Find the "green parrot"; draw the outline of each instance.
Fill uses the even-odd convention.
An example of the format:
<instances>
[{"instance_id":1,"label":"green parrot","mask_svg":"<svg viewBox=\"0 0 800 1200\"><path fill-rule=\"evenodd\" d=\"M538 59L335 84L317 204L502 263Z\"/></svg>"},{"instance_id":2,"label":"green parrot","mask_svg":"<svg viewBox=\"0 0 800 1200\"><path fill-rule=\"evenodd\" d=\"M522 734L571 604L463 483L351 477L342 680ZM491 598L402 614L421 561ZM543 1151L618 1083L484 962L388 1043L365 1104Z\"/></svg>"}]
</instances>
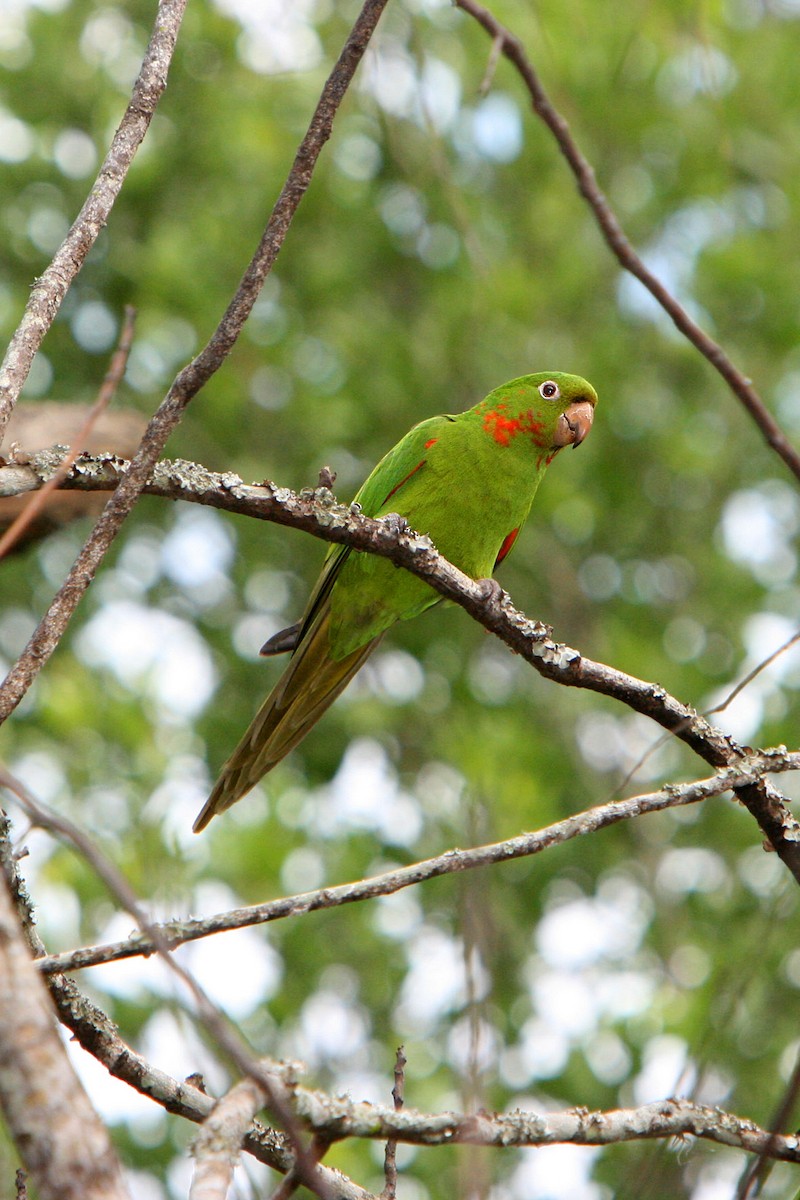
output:
<instances>
[{"instance_id":1,"label":"green parrot","mask_svg":"<svg viewBox=\"0 0 800 1200\"><path fill-rule=\"evenodd\" d=\"M597 396L591 385L579 376L550 372L521 376L497 388L473 408L457 415L440 415L417 424L376 466L355 498L363 513L376 519L396 512L418 533L428 534L443 556L474 579L489 577L510 551L529 512L533 497L548 465L563 446L579 446L591 428ZM297 745L348 683L393 623L414 617L442 599L428 584L384 558L332 544L301 621L271 638L261 651L267 655L293 651L287 667L226 764L193 827L199 833L215 815L235 803Z\"/></svg>"}]
</instances>

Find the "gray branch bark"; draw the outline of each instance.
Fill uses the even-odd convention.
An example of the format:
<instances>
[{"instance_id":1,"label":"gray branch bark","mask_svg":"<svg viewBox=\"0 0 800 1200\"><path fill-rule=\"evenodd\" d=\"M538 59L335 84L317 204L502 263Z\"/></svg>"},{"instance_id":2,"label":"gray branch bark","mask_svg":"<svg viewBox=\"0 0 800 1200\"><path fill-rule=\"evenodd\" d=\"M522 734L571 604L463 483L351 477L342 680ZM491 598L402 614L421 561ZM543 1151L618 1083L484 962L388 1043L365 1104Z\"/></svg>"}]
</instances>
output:
<instances>
[{"instance_id":1,"label":"gray branch bark","mask_svg":"<svg viewBox=\"0 0 800 1200\"><path fill-rule=\"evenodd\" d=\"M187 0L160 0L154 29L130 101L89 194L65 239L48 267L35 282L23 317L9 345L0 368L0 443L13 408L28 374L34 356L57 314L62 302L108 218L136 153L143 140L167 83L168 72Z\"/></svg>"},{"instance_id":2,"label":"gray branch bark","mask_svg":"<svg viewBox=\"0 0 800 1200\"><path fill-rule=\"evenodd\" d=\"M0 1102L10 1133L42 1200L130 1200L120 1165L104 1125L95 1112L73 1068L59 1034L54 1010L23 934L4 873L0 871Z\"/></svg>"},{"instance_id":3,"label":"gray branch bark","mask_svg":"<svg viewBox=\"0 0 800 1200\"><path fill-rule=\"evenodd\" d=\"M697 803L760 778L765 773L800 769L800 755L779 748L749 757L736 767L725 768L710 778L683 784L670 784L656 792L608 802L540 829L497 843L465 849L453 849L431 858L365 879L243 907L204 918L177 920L153 926L161 946L171 949L185 943L220 933L386 896L428 880L537 854L555 845L629 819L670 808ZM149 957L157 948L154 940L145 930L118 942L80 948L38 958L37 967L45 974L68 972L136 956Z\"/></svg>"}]
</instances>

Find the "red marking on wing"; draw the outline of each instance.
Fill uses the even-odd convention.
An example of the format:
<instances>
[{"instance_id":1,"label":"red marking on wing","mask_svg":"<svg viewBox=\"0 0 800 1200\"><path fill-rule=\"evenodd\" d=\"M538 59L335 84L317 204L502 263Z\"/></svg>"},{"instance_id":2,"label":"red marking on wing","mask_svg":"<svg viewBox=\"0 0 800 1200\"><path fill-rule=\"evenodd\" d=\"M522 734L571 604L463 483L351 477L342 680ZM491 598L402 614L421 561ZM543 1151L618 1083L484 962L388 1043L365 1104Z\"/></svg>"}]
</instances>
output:
<instances>
[{"instance_id":1,"label":"red marking on wing","mask_svg":"<svg viewBox=\"0 0 800 1200\"><path fill-rule=\"evenodd\" d=\"M505 538L495 561L495 568L500 564L509 553L515 542L519 532L519 526L510 532Z\"/></svg>"},{"instance_id":2,"label":"red marking on wing","mask_svg":"<svg viewBox=\"0 0 800 1200\"><path fill-rule=\"evenodd\" d=\"M402 479L393 487L384 499L384 504L387 503L390 498L401 489L416 472L425 465L427 459L423 459Z\"/></svg>"},{"instance_id":3,"label":"red marking on wing","mask_svg":"<svg viewBox=\"0 0 800 1200\"><path fill-rule=\"evenodd\" d=\"M424 449L428 449L434 445L438 440L438 438L434 437L426 441L424 445Z\"/></svg>"}]
</instances>

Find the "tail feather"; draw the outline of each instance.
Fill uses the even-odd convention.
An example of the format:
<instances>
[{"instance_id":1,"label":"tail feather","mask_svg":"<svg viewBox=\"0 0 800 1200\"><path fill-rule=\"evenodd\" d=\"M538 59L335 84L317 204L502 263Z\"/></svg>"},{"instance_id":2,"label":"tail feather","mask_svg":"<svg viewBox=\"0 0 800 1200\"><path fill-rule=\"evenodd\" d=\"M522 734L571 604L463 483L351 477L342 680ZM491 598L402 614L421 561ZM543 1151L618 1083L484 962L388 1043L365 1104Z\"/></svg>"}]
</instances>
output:
<instances>
[{"instance_id":1,"label":"tail feather","mask_svg":"<svg viewBox=\"0 0 800 1200\"><path fill-rule=\"evenodd\" d=\"M238 745L224 766L217 782L193 826L194 832L201 832L215 815L229 808L296 746L342 691L380 640L380 635L337 662L330 656L328 636L329 611L322 612L298 645L284 673L260 709Z\"/></svg>"}]
</instances>

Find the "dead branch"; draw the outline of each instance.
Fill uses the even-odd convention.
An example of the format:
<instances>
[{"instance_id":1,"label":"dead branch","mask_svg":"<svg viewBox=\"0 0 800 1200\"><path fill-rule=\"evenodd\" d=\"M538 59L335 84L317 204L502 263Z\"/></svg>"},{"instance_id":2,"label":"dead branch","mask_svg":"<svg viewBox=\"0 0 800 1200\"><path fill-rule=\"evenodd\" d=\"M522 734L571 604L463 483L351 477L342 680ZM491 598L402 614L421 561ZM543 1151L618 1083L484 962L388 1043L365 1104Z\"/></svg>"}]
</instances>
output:
<instances>
[{"instance_id":1,"label":"dead branch","mask_svg":"<svg viewBox=\"0 0 800 1200\"><path fill-rule=\"evenodd\" d=\"M239 908L205 918L172 921L154 926L165 946L170 948L222 932L304 915L312 912L391 895L407 887L436 878L537 854L548 848L641 815L696 803L741 785L765 772L800 769L800 753L789 754L781 748L750 758L707 779L683 784L671 784L656 792L609 802L537 830L497 843L466 849L453 849L429 859L351 883L337 885ZM130 957L151 955L157 947L148 935L138 932L122 941L40 957L36 965L46 974L77 970ZM57 835L59 830L44 818L33 818Z\"/></svg>"},{"instance_id":2,"label":"dead branch","mask_svg":"<svg viewBox=\"0 0 800 1200\"><path fill-rule=\"evenodd\" d=\"M42 1200L125 1200L129 1197L118 1158L106 1129L93 1108L69 1060L58 1031L53 1008L34 963L13 905L5 871L0 870L0 1105L17 1148Z\"/></svg>"}]
</instances>

